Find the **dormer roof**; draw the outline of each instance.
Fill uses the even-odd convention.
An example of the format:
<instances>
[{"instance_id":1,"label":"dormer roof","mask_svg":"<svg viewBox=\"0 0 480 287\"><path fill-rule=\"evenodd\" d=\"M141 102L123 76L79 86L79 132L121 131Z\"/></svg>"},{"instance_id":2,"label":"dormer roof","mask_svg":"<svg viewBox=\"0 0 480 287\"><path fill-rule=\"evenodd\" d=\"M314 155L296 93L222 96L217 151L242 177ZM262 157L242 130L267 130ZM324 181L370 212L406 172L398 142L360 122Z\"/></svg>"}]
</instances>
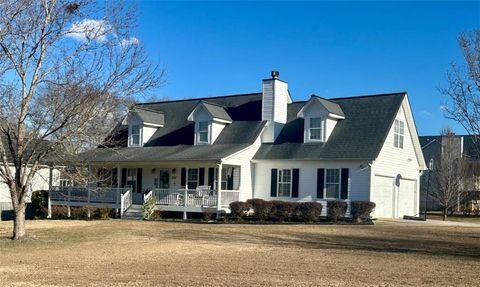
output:
<instances>
[{"instance_id":1,"label":"dormer roof","mask_svg":"<svg viewBox=\"0 0 480 287\"><path fill-rule=\"evenodd\" d=\"M329 116L340 119L345 119L345 115L340 105L336 103L315 95L311 95L311 97L309 101L301 108L297 115L300 118L304 118L305 111L306 111L308 107L315 103L319 103L329 112Z\"/></svg>"},{"instance_id":2,"label":"dormer roof","mask_svg":"<svg viewBox=\"0 0 480 287\"><path fill-rule=\"evenodd\" d=\"M163 127L165 123L165 119L164 114L163 112L159 111L152 110L144 107L135 106L130 111L131 115L135 115L143 121L144 125L149 125L159 127Z\"/></svg>"},{"instance_id":3,"label":"dormer roof","mask_svg":"<svg viewBox=\"0 0 480 287\"><path fill-rule=\"evenodd\" d=\"M203 100L198 103L190 114L189 113L188 119L189 121L193 121L193 117L195 113L198 109L203 108L212 116L213 120L219 121L225 123L232 123L232 119L228 113L225 107L215 103L209 102Z\"/></svg>"}]
</instances>

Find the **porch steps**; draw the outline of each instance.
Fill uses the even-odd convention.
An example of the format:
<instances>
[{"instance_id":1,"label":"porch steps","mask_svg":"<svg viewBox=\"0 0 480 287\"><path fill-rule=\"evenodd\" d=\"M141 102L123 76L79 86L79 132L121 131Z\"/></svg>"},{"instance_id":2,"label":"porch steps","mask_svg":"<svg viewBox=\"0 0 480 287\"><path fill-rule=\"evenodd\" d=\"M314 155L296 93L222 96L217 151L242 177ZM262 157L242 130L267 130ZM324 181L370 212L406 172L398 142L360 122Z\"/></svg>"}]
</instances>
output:
<instances>
[{"instance_id":1,"label":"porch steps","mask_svg":"<svg viewBox=\"0 0 480 287\"><path fill-rule=\"evenodd\" d=\"M133 204L126 210L127 211L123 214L122 219L131 220L143 220L142 205L138 204Z\"/></svg>"}]
</instances>

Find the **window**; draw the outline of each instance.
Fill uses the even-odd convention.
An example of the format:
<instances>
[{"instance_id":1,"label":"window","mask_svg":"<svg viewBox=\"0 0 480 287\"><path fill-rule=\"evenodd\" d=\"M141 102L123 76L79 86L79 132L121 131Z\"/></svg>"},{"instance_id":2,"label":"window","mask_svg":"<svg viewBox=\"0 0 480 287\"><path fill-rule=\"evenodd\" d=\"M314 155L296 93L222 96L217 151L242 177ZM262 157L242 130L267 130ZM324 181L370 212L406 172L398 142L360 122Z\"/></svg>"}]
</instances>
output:
<instances>
[{"instance_id":1,"label":"window","mask_svg":"<svg viewBox=\"0 0 480 287\"><path fill-rule=\"evenodd\" d=\"M125 185L131 187L133 192L137 192L137 169L135 168L127 168L126 179Z\"/></svg>"},{"instance_id":2,"label":"window","mask_svg":"<svg viewBox=\"0 0 480 287\"><path fill-rule=\"evenodd\" d=\"M199 170L196 168L189 168L188 171L188 177L187 181L188 189L196 189L198 185L199 174Z\"/></svg>"},{"instance_id":3,"label":"window","mask_svg":"<svg viewBox=\"0 0 480 287\"><path fill-rule=\"evenodd\" d=\"M404 143L404 122L400 120L395 120L394 127L394 147L398 148L403 149Z\"/></svg>"},{"instance_id":4,"label":"window","mask_svg":"<svg viewBox=\"0 0 480 287\"><path fill-rule=\"evenodd\" d=\"M199 137L198 142L204 143L208 143L209 134L208 129L208 122L204 121L200 122L198 124Z\"/></svg>"},{"instance_id":5,"label":"window","mask_svg":"<svg viewBox=\"0 0 480 287\"><path fill-rule=\"evenodd\" d=\"M340 198L340 170L338 169L326 169L326 178L325 183L326 193L325 198Z\"/></svg>"},{"instance_id":6,"label":"window","mask_svg":"<svg viewBox=\"0 0 480 287\"><path fill-rule=\"evenodd\" d=\"M220 180L222 190L238 190L239 186L239 175L240 169L237 167L223 167L222 169L221 182ZM217 187L218 175L218 168L215 168L214 183L214 189L218 188ZM234 175L238 175L237 180L234 180Z\"/></svg>"},{"instance_id":7,"label":"window","mask_svg":"<svg viewBox=\"0 0 480 287\"><path fill-rule=\"evenodd\" d=\"M309 138L311 140L323 141L323 128L324 120L323 122L322 118L310 118Z\"/></svg>"},{"instance_id":8,"label":"window","mask_svg":"<svg viewBox=\"0 0 480 287\"><path fill-rule=\"evenodd\" d=\"M279 169L278 172L278 196L281 197L290 197L291 195L291 178L292 180L291 174L291 170L289 169Z\"/></svg>"},{"instance_id":9,"label":"window","mask_svg":"<svg viewBox=\"0 0 480 287\"><path fill-rule=\"evenodd\" d=\"M132 125L131 128L131 146L139 146L140 144L140 126L138 125Z\"/></svg>"}]
</instances>

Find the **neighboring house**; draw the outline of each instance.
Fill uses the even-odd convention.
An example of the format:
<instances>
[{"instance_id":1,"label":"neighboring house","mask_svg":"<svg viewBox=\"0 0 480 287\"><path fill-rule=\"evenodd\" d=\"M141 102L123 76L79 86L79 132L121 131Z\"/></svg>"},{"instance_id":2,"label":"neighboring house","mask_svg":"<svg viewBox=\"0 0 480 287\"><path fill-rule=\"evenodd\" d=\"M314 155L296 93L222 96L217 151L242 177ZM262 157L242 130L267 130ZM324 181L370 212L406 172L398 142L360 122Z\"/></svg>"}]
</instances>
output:
<instances>
[{"instance_id":1,"label":"neighboring house","mask_svg":"<svg viewBox=\"0 0 480 287\"><path fill-rule=\"evenodd\" d=\"M469 168L466 170L469 174L464 185L466 188L471 189L468 196L465 200L476 200L480 199L480 172L480 157L476 145L474 136L466 135L453 135L453 137L449 142L458 153L458 159L462 158L466 160ZM444 136L420 136L419 138L426 164L428 168L431 162L434 170L440 167L443 151L442 145ZM436 211L442 210L440 204L430 196L426 198L427 187L431 191L436 188L436 183L433 176L429 178L429 170L424 172L421 178L420 206L421 211L425 210L425 201L427 198L427 210ZM460 208L461 202L458 205Z\"/></svg>"},{"instance_id":2,"label":"neighboring house","mask_svg":"<svg viewBox=\"0 0 480 287\"><path fill-rule=\"evenodd\" d=\"M156 196L158 209L174 211L195 212L227 210L231 201L261 198L266 200L319 201L325 206L328 200L371 200L377 204L374 217L399 217L419 214L419 178L425 164L408 98L405 92L389 94L328 99L313 95L306 101L292 101L287 82L278 79L278 72L272 72L272 78L263 80L261 93L138 104L134 106L108 139L108 147L98 148L84 155L98 179L96 186L124 188L122 192L122 209L127 210L131 199L135 203L143 203L144 197ZM125 197L133 192L132 199Z\"/></svg>"},{"instance_id":3,"label":"neighboring house","mask_svg":"<svg viewBox=\"0 0 480 287\"><path fill-rule=\"evenodd\" d=\"M59 167L53 167L46 162L41 165L33 177L29 186L28 187L28 191L26 195L26 201L27 203L31 202L31 196L32 192L42 190L49 190L49 186L61 185L60 176L61 172ZM12 217L4 215L8 213L10 214L12 210L12 204L11 200L10 191L6 183L0 178L0 220ZM9 165L12 172L14 173L14 168L11 157L7 153L7 160L9 160ZM6 143L6 140L3 141ZM28 166L27 169L28 172Z\"/></svg>"}]
</instances>

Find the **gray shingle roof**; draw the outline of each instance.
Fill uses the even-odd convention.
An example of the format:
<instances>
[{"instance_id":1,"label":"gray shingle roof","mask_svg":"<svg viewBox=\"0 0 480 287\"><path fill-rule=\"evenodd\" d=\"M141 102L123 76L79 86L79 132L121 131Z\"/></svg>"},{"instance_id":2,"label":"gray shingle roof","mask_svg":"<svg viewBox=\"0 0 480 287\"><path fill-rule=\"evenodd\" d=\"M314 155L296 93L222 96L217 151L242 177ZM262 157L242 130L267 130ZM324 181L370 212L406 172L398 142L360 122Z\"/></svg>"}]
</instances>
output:
<instances>
[{"instance_id":1,"label":"gray shingle roof","mask_svg":"<svg viewBox=\"0 0 480 287\"><path fill-rule=\"evenodd\" d=\"M211 115L214 118L216 118L228 121L232 121L231 117L229 115L226 110L224 106L221 106L217 104L212 103L205 101L201 101L201 103L205 108Z\"/></svg>"},{"instance_id":2,"label":"gray shingle roof","mask_svg":"<svg viewBox=\"0 0 480 287\"><path fill-rule=\"evenodd\" d=\"M315 95L312 95L312 98L314 98L318 100L330 113L344 117L345 117L345 115L342 109L339 104L323 98Z\"/></svg>"},{"instance_id":3,"label":"gray shingle roof","mask_svg":"<svg viewBox=\"0 0 480 287\"><path fill-rule=\"evenodd\" d=\"M262 93L208 98L209 106L222 107L232 120L232 124L227 124L213 144L209 145L194 145L194 123L187 120L188 116L199 103L206 99L196 99L140 104L134 107L144 108L155 111L163 112L165 123L164 127L158 129L150 139L142 148L127 148L128 127L124 125L118 125L111 137L116 144L108 146L111 148L100 148L83 154L83 158L93 161L106 162L110 161L163 160L200 160L219 159L243 149L253 143L263 129L265 122L261 120Z\"/></svg>"},{"instance_id":4,"label":"gray shingle roof","mask_svg":"<svg viewBox=\"0 0 480 287\"><path fill-rule=\"evenodd\" d=\"M156 111L144 107L136 106L132 109L132 112L138 116L144 122L163 126L165 124L164 113L160 111Z\"/></svg>"},{"instance_id":5,"label":"gray shingle roof","mask_svg":"<svg viewBox=\"0 0 480 287\"><path fill-rule=\"evenodd\" d=\"M304 120L296 117L298 112L306 102L294 102L288 106L288 120L274 144L263 144L253 159L259 160L268 159L323 160L351 160L355 159L364 160L374 160L378 155L399 108L405 96L405 92L394 94L330 99L330 101L339 105L345 114L345 119L339 121L326 143L303 143Z\"/></svg>"}]
</instances>

